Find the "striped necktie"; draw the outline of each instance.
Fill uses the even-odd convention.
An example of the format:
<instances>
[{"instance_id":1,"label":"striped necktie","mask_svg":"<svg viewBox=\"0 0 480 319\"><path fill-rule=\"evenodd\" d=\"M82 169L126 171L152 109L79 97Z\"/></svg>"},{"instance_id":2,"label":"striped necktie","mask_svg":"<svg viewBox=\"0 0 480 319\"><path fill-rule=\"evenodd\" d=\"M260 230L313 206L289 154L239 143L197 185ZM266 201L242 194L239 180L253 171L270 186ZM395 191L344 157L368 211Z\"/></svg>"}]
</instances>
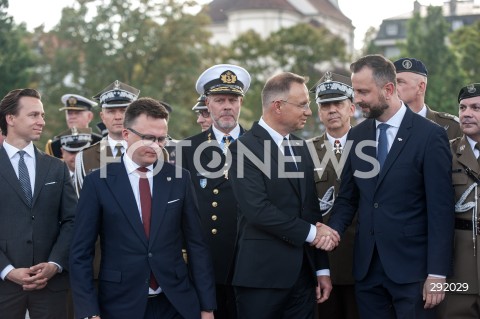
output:
<instances>
[{"instance_id":1,"label":"striped necktie","mask_svg":"<svg viewBox=\"0 0 480 319\"><path fill-rule=\"evenodd\" d=\"M18 153L20 157L18 164L19 180L26 199L29 206L31 207L32 203L32 192L29 174L28 169L25 163L24 156L26 152L22 150L21 149Z\"/></svg>"}]
</instances>

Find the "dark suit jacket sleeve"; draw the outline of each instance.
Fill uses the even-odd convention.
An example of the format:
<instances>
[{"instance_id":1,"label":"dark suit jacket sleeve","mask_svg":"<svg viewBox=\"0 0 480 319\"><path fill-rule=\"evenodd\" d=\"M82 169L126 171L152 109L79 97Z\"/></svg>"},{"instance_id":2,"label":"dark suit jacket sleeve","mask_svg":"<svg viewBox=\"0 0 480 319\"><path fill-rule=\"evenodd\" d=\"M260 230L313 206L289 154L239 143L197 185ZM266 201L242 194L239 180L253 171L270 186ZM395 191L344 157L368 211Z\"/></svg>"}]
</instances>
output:
<instances>
[{"instance_id":1,"label":"dark suit jacket sleeve","mask_svg":"<svg viewBox=\"0 0 480 319\"><path fill-rule=\"evenodd\" d=\"M268 194L276 187L282 187L275 185L275 180L268 178L247 156L239 155L237 151L240 143L246 141L248 148L253 149L248 140L239 141L232 144L231 151L233 160L229 176L234 193L243 216L248 220L249 224L282 240L296 246L301 246L305 244L305 241L309 233L311 224L300 218L300 212L287 213L281 209L286 207L277 207L272 201ZM244 161L240 168L238 166L237 156L242 156ZM243 177L238 175L243 168ZM272 167L272 171L278 168Z\"/></svg>"},{"instance_id":2,"label":"dark suit jacket sleeve","mask_svg":"<svg viewBox=\"0 0 480 319\"><path fill-rule=\"evenodd\" d=\"M93 280L94 276L93 271L93 267L94 249L98 234L101 216L101 208L99 205L98 195L100 195L93 178L95 174L91 174L86 177L77 206L73 240L72 241L70 261L70 279L76 313L76 316L80 318L100 313L97 296Z\"/></svg>"},{"instance_id":3,"label":"dark suit jacket sleeve","mask_svg":"<svg viewBox=\"0 0 480 319\"><path fill-rule=\"evenodd\" d=\"M63 177L59 180L63 180L63 185L61 197L61 201L59 204L59 215L60 229L59 234L50 254L49 260L58 264L66 270L69 268L69 261L70 245L73 234L75 210L77 201L69 172L67 166L63 162L63 164L59 170L59 174Z\"/></svg>"},{"instance_id":4,"label":"dark suit jacket sleeve","mask_svg":"<svg viewBox=\"0 0 480 319\"><path fill-rule=\"evenodd\" d=\"M435 127L430 134L425 152L425 157L423 171L427 206L428 220L428 245L427 270L429 274L444 275L449 274L451 265L454 237L454 194L451 169L452 157L446 132L442 127Z\"/></svg>"}]
</instances>

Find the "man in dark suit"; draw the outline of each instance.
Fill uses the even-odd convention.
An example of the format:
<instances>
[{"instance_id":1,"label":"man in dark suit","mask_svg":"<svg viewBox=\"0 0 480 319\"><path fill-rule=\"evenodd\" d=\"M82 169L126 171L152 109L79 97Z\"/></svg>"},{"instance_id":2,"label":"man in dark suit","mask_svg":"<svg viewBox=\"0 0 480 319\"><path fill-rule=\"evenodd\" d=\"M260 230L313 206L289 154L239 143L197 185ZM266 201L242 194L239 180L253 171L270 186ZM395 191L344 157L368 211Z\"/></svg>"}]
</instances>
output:
<instances>
[{"instance_id":1,"label":"man in dark suit","mask_svg":"<svg viewBox=\"0 0 480 319\"><path fill-rule=\"evenodd\" d=\"M215 290L211 257L201 229L198 211L189 173L163 161L162 150L168 137L167 126L168 113L160 103L150 98L140 98L126 109L123 134L129 148L119 163L111 163L88 175L83 186L79 201L70 261L72 290L77 318L98 317L105 319L140 318L150 319L169 318L212 318L215 307ZM92 265L95 243L99 235L101 246L101 259L98 297L94 286ZM188 266L182 258L182 246L185 242L189 258Z\"/></svg>"},{"instance_id":2,"label":"man in dark suit","mask_svg":"<svg viewBox=\"0 0 480 319\"><path fill-rule=\"evenodd\" d=\"M308 117L312 115L308 93L304 78L292 73L281 73L267 80L262 93L263 116L253 127L230 146L232 157L229 178L239 206L238 221L238 231L233 281L236 296L239 319L296 318L313 318L315 301L322 302L328 298L332 288L329 275L327 255L311 246L318 244L323 234L328 232L328 226L318 224L322 219L315 190L313 175L313 165L304 141L292 135L293 131L303 128ZM325 248L332 247L330 241L325 241Z\"/></svg>"},{"instance_id":3,"label":"man in dark suit","mask_svg":"<svg viewBox=\"0 0 480 319\"><path fill-rule=\"evenodd\" d=\"M0 289L0 317L7 319L24 319L27 309L31 319L44 318L66 319L66 298L68 286L68 258L73 229L76 200L67 166L60 160L45 154L35 147L31 141L38 141L45 125L43 105L39 93L33 89L16 89L8 93L0 103L0 129L7 136L0 149L0 269L1 274Z\"/></svg>"},{"instance_id":4,"label":"man in dark suit","mask_svg":"<svg viewBox=\"0 0 480 319\"><path fill-rule=\"evenodd\" d=\"M355 106L353 102L353 89L349 78L328 71L310 91L315 93L316 101L318 105L318 117L325 127L325 133L307 142L312 143L318 158L314 160L315 166L314 175L318 199L325 224L330 217L331 209L339 190L344 160L348 155L347 135L351 127L351 120L355 111ZM333 288L329 298L326 302L318 304L318 318L341 319L355 319L359 318L354 289L354 279L352 274L354 237L356 224L356 220L349 226L342 239L342 244L329 254L331 277Z\"/></svg>"},{"instance_id":5,"label":"man in dark suit","mask_svg":"<svg viewBox=\"0 0 480 319\"><path fill-rule=\"evenodd\" d=\"M356 295L361 318L435 318L434 307L444 299L444 293L432 290L432 283L443 283L450 270L452 259L454 209L451 173L451 156L446 132L443 128L411 111L398 97L396 89L396 75L393 63L380 55L368 55L351 64L352 80L355 96L354 102L360 107L367 119L350 130L348 138L353 143L343 170L340 192L335 201L329 223L332 228L343 234L357 212L358 216L354 253L354 271Z\"/></svg>"},{"instance_id":6,"label":"man in dark suit","mask_svg":"<svg viewBox=\"0 0 480 319\"><path fill-rule=\"evenodd\" d=\"M191 173L193 184L198 198L202 227L212 253L216 284L217 308L215 315L216 319L236 318L235 300L231 283L231 273L237 229L237 203L232 190L225 165L229 144L244 133L244 129L239 125L238 120L244 96L250 86L250 75L246 70L236 65L220 64L210 68L201 74L197 81L196 89L200 93L206 95L205 103L209 110L209 114L212 119L213 125L204 132L186 139L183 143L189 143L190 146L182 148L182 166ZM213 168L210 164L216 158L220 159ZM228 73L234 81L227 80L224 75ZM200 156L195 157L195 153L201 151Z\"/></svg>"}]
</instances>

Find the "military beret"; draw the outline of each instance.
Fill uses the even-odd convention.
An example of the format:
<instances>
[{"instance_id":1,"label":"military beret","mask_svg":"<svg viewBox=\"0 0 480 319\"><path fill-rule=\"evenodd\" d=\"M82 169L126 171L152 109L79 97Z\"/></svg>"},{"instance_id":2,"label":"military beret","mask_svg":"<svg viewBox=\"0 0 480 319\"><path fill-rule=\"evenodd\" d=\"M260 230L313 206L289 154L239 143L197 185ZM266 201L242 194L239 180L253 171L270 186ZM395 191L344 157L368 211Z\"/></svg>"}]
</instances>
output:
<instances>
[{"instance_id":1,"label":"military beret","mask_svg":"<svg viewBox=\"0 0 480 319\"><path fill-rule=\"evenodd\" d=\"M66 94L61 97L61 101L64 106L63 107L59 109L59 111L68 110L86 111L90 111L93 107L97 106L97 103L82 96L75 94Z\"/></svg>"},{"instance_id":2,"label":"military beret","mask_svg":"<svg viewBox=\"0 0 480 319\"><path fill-rule=\"evenodd\" d=\"M460 89L458 96L458 102L460 103L461 100L473 97L480 96L480 83L472 83Z\"/></svg>"},{"instance_id":3,"label":"military beret","mask_svg":"<svg viewBox=\"0 0 480 319\"><path fill-rule=\"evenodd\" d=\"M220 65L215 65L204 71L197 80L196 85L196 89L198 93L207 95L212 94L231 94L243 96L247 91L251 82L250 74L243 68L235 65L227 64L218 64Z\"/></svg>"},{"instance_id":4,"label":"military beret","mask_svg":"<svg viewBox=\"0 0 480 319\"><path fill-rule=\"evenodd\" d=\"M406 72L410 72L419 74L424 76L428 76L428 72L426 67L423 63L423 62L417 59L413 58L402 58L394 62L394 64L397 73Z\"/></svg>"},{"instance_id":5,"label":"military beret","mask_svg":"<svg viewBox=\"0 0 480 319\"><path fill-rule=\"evenodd\" d=\"M102 108L111 108L126 107L138 98L140 90L116 80L108 86L94 96L93 99L98 100L100 103Z\"/></svg>"},{"instance_id":6,"label":"military beret","mask_svg":"<svg viewBox=\"0 0 480 319\"><path fill-rule=\"evenodd\" d=\"M327 71L324 75L310 90L310 92L315 93L315 97L318 104L349 99L353 102L354 94L353 89L351 85L351 81L348 77L337 74Z\"/></svg>"},{"instance_id":7,"label":"military beret","mask_svg":"<svg viewBox=\"0 0 480 319\"><path fill-rule=\"evenodd\" d=\"M77 128L73 127L73 128L67 130L54 137L54 138L51 144L52 150L53 155L58 158L62 158L60 148L70 152L78 152L91 145L92 137L92 133L91 128Z\"/></svg>"},{"instance_id":8,"label":"military beret","mask_svg":"<svg viewBox=\"0 0 480 319\"><path fill-rule=\"evenodd\" d=\"M207 109L207 107L205 103L206 96L202 94L202 96L201 94L197 100L197 102L192 108L192 110L196 111L197 110L203 110Z\"/></svg>"}]
</instances>

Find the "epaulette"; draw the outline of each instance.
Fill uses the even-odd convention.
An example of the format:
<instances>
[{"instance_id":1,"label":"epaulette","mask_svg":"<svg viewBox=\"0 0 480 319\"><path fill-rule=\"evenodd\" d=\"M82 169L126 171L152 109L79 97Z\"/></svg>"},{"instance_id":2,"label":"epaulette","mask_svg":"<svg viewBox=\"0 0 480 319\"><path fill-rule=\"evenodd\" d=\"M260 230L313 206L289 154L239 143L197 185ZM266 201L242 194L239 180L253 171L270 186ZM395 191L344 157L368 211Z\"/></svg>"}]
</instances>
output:
<instances>
[{"instance_id":1,"label":"epaulette","mask_svg":"<svg viewBox=\"0 0 480 319\"><path fill-rule=\"evenodd\" d=\"M443 112L437 112L438 115L443 118L453 120L458 123L459 123L459 118L456 116L449 113Z\"/></svg>"}]
</instances>

